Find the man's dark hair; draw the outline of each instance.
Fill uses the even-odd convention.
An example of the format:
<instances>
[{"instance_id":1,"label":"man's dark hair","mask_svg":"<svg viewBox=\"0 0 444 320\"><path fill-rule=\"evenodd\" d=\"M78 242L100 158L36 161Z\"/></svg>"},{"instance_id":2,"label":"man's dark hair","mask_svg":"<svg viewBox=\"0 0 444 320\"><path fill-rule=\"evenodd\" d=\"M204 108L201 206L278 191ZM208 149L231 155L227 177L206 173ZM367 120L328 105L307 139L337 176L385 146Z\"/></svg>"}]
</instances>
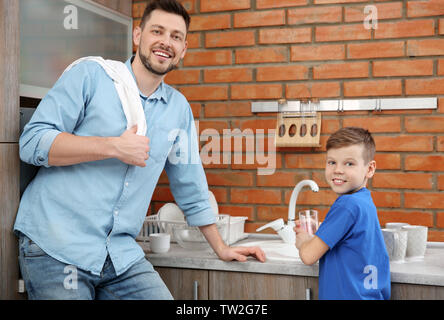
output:
<instances>
[{"instance_id":1,"label":"man's dark hair","mask_svg":"<svg viewBox=\"0 0 444 320\"><path fill-rule=\"evenodd\" d=\"M140 25L141 29L143 29L147 20L150 18L151 12L157 9L170 13L176 14L182 16L185 22L187 31L189 27L190 21L190 17L188 13L181 3L175 0L148 0L147 5L144 11L141 21Z\"/></svg>"}]
</instances>

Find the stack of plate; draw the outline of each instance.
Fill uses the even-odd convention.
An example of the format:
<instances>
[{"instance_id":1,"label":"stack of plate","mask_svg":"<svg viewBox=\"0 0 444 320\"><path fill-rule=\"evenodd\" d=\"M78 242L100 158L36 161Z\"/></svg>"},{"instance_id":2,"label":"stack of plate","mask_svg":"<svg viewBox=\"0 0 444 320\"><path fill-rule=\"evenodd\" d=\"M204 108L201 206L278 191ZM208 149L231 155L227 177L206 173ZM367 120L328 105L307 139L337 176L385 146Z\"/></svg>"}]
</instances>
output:
<instances>
[{"instance_id":1,"label":"stack of plate","mask_svg":"<svg viewBox=\"0 0 444 320\"><path fill-rule=\"evenodd\" d=\"M167 233L171 234L171 241L177 241L177 240L173 232L173 227L179 225L186 225L185 217L183 211L174 203L167 203L160 208L157 214L159 222L160 227ZM218 206L217 202L213 193L209 190L209 199L210 205L216 217L219 215Z\"/></svg>"}]
</instances>

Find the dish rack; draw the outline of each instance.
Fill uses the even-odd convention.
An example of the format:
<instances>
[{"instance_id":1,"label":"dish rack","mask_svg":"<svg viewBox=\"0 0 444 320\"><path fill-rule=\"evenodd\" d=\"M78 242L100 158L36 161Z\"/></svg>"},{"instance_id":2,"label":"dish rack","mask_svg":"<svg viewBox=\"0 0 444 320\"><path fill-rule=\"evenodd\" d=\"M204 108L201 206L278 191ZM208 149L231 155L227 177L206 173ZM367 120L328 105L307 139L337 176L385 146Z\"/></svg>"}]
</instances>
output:
<instances>
[{"instance_id":1,"label":"dish rack","mask_svg":"<svg viewBox=\"0 0 444 320\"><path fill-rule=\"evenodd\" d=\"M230 245L238 241L246 238L247 236L244 231L244 224L248 217L238 216L232 217L226 214L218 214L216 223L218 226L223 240ZM173 233L173 227L180 225L186 226L188 224L184 221L160 220L158 215L154 214L146 217L141 230L139 234L136 238L137 241L145 242L149 241L149 235L152 233L168 233L171 237L171 242L177 242Z\"/></svg>"}]
</instances>

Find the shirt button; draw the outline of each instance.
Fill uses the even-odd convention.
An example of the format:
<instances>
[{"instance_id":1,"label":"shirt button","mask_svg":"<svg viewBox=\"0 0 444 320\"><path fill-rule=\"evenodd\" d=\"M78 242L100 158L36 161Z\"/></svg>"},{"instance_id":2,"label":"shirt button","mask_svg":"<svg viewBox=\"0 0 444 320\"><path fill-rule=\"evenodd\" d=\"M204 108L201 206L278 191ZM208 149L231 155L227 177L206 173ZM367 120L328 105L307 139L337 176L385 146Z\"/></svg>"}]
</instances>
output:
<instances>
[{"instance_id":1,"label":"shirt button","mask_svg":"<svg viewBox=\"0 0 444 320\"><path fill-rule=\"evenodd\" d=\"M118 215L119 211L117 210L115 210L114 213L116 215Z\"/></svg>"},{"instance_id":2,"label":"shirt button","mask_svg":"<svg viewBox=\"0 0 444 320\"><path fill-rule=\"evenodd\" d=\"M129 183L127 182L125 182L125 186L128 187L129 185Z\"/></svg>"}]
</instances>

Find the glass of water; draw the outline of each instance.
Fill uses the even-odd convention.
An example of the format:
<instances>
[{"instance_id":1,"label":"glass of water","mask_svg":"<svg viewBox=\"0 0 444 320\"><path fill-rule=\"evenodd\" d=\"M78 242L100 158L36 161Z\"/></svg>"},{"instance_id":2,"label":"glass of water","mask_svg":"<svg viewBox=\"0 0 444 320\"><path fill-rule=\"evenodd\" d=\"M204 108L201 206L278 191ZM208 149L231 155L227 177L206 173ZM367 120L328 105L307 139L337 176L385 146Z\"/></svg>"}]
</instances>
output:
<instances>
[{"instance_id":1,"label":"glass of water","mask_svg":"<svg viewBox=\"0 0 444 320\"><path fill-rule=\"evenodd\" d=\"M299 219L301 226L309 235L313 236L317 230L319 226L318 221L318 212L315 210L309 209L311 210L304 210L299 212Z\"/></svg>"}]
</instances>

